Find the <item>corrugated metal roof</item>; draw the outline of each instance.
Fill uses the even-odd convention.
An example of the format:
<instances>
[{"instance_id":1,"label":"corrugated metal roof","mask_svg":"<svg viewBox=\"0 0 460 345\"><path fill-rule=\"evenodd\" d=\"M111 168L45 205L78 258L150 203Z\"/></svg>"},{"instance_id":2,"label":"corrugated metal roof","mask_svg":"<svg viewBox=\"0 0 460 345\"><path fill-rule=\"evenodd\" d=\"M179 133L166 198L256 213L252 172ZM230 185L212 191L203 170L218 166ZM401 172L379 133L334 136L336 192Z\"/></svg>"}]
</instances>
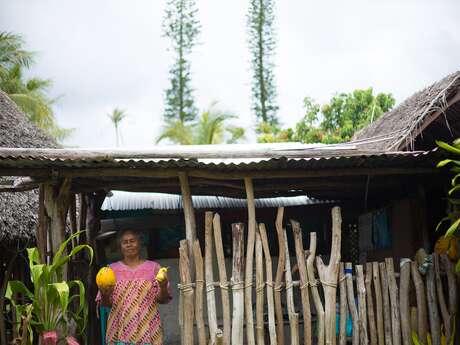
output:
<instances>
[{"instance_id":1,"label":"corrugated metal roof","mask_svg":"<svg viewBox=\"0 0 460 345\"><path fill-rule=\"evenodd\" d=\"M161 193L140 193L120 191L113 191L111 196L106 198L102 206L102 211L120 211L148 209L161 210L171 210L182 209L183 205L181 196L177 195ZM242 199L216 196L192 196L192 201L195 209L235 208L242 208L247 207L247 203L246 199ZM286 206L296 206L329 203L329 201L325 201L309 198L306 196L296 196L294 197L261 198L255 200L255 204L256 208L265 208Z\"/></svg>"}]
</instances>

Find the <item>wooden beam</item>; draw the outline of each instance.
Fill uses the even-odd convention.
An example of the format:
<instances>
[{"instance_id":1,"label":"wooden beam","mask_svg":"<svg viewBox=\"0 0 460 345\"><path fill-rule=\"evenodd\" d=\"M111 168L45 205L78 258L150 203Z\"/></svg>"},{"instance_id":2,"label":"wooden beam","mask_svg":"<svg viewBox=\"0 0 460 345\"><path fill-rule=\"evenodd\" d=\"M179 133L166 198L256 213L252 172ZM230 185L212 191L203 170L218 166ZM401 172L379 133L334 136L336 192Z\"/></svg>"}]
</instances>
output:
<instances>
[{"instance_id":1,"label":"wooden beam","mask_svg":"<svg viewBox=\"0 0 460 345\"><path fill-rule=\"evenodd\" d=\"M189 183L188 176L185 172L178 173L183 203L186 237L188 244L189 251L193 249L193 244L196 238L196 225L195 214L193 206ZM193 252L189 253L189 258L191 262L191 267L193 267ZM192 270L192 280L194 275ZM211 334L212 337L216 335Z\"/></svg>"}]
</instances>

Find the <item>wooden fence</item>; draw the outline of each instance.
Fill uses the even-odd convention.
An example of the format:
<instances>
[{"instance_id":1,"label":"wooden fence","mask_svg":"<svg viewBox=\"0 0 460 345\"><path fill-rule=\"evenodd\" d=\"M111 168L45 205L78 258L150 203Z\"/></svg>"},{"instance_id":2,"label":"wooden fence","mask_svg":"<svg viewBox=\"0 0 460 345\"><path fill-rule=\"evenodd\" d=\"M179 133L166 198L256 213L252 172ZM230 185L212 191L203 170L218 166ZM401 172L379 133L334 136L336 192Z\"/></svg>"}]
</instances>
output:
<instances>
[{"instance_id":1,"label":"wooden fence","mask_svg":"<svg viewBox=\"0 0 460 345\"><path fill-rule=\"evenodd\" d=\"M296 253L289 253L283 221L283 208L279 208L275 224L277 232L279 249L278 265L274 273L265 224L252 224L250 217L245 256L244 223L232 224L233 250L231 279L227 278L219 215L207 211L205 223L205 243L204 258L198 239L191 244L186 239L180 242L180 300L179 321L182 345L235 344L271 344L292 344L345 345L348 341L355 345L411 345L415 336L421 344L441 345L441 338L445 337L447 345L454 334L455 315L458 309L456 279L453 266L447 257L434 254L425 258L425 263L402 259L399 264L399 273L395 272L393 258L361 265L340 262L341 228L340 208L336 207L332 209L332 243L328 266L324 264L321 258L316 256L316 233L310 233L310 244L308 250L303 249L302 231L298 222L291 220ZM222 307L221 317L217 317L216 292L220 292ZM213 264L213 252L217 259L218 279L214 279ZM347 336L347 313L352 322L351 338ZM299 280L293 280L293 271L298 272ZM295 303L295 296L299 296L300 303ZM284 327L286 311L288 326ZM295 255L296 263L290 261ZM255 296L255 311L252 303Z\"/></svg>"}]
</instances>

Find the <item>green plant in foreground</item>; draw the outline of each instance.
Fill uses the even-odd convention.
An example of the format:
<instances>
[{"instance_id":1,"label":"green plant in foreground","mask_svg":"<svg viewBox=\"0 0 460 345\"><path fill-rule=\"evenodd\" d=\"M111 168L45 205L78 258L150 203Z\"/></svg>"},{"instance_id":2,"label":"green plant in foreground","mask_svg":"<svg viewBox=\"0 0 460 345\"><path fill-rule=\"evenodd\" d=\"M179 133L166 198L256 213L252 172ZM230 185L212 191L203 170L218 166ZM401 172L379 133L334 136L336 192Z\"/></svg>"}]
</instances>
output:
<instances>
[{"instance_id":1,"label":"green plant in foreground","mask_svg":"<svg viewBox=\"0 0 460 345\"><path fill-rule=\"evenodd\" d=\"M11 301L11 305L16 311L16 320L18 331L21 326L21 320L29 315L30 322L27 323L27 332L22 331L28 338L27 342L23 339L21 344L31 344L33 340L33 329L39 334L59 331L61 336L67 336L69 326L72 320L76 323L79 333L83 332L87 319L87 305L85 299L85 287L80 280L64 281L64 266L74 255L83 250L88 250L91 265L93 254L93 250L90 246L85 244L79 245L72 249L68 255L64 253L68 244L82 232L77 232L62 243L52 260L51 264L44 264L40 262L38 248L27 248L31 281L33 285L33 291L29 290L22 281L10 281L8 285L5 297ZM25 304L17 304L14 298L15 294L25 297ZM75 299L77 308L70 308L74 303ZM72 294L72 290L77 292Z\"/></svg>"}]
</instances>

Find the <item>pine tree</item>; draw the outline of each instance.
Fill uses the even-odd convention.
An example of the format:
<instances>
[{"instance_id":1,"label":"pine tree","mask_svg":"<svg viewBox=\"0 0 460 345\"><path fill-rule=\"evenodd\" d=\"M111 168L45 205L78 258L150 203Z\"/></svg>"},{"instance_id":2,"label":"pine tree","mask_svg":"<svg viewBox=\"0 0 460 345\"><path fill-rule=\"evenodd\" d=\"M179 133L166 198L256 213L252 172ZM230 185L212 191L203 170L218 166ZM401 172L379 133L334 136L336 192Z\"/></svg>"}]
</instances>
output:
<instances>
[{"instance_id":1,"label":"pine tree","mask_svg":"<svg viewBox=\"0 0 460 345\"><path fill-rule=\"evenodd\" d=\"M194 120L197 114L197 109L194 104L193 91L191 84L190 62L188 61L188 57L197 42L197 38L200 32L200 25L196 17L197 11L194 0L167 0L164 22L163 23L164 35L170 39L172 44L172 49L177 57L169 72L170 76L170 85L166 92L164 117L166 122L179 121L183 123Z\"/></svg>"},{"instance_id":2,"label":"pine tree","mask_svg":"<svg viewBox=\"0 0 460 345\"><path fill-rule=\"evenodd\" d=\"M253 72L252 92L253 104L253 110L259 122L264 122L258 126L265 124L274 128L279 125L277 115L278 107L276 103L276 89L273 69L274 65L272 60L275 50L275 38L273 25L274 21L273 0L250 0L248 18L249 40L249 45L252 56L251 65Z\"/></svg>"}]
</instances>

